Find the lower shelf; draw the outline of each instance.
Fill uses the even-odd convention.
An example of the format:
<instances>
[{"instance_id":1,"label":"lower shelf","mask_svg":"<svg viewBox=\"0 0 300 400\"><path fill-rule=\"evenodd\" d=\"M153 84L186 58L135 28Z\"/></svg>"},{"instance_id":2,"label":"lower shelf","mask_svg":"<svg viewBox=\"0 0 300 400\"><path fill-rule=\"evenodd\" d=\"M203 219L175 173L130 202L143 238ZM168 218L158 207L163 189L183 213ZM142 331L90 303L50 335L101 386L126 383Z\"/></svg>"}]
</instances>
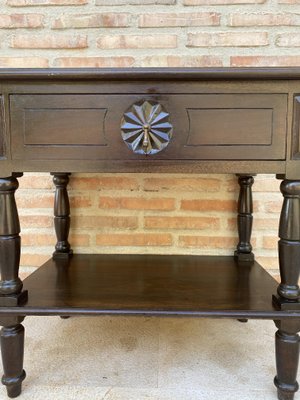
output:
<instances>
[{"instance_id":1,"label":"lower shelf","mask_svg":"<svg viewBox=\"0 0 300 400\"><path fill-rule=\"evenodd\" d=\"M24 281L24 289L28 290L28 302L21 306L0 308L0 313L10 313L24 315L97 315L105 314L160 315L186 315L212 317L253 318L300 317L300 312L290 312L277 310L272 304L272 295L276 293L277 283L257 262L240 264L232 257L222 256L194 256L128 255L74 255L69 259L51 259Z\"/></svg>"}]
</instances>

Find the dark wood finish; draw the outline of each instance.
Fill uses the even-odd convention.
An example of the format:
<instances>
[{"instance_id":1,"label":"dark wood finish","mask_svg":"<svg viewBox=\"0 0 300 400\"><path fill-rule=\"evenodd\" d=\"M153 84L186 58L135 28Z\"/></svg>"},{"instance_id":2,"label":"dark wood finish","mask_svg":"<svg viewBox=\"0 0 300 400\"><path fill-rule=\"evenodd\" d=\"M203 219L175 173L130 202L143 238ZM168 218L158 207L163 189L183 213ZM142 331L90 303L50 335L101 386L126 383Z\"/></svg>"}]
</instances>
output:
<instances>
[{"instance_id":1,"label":"dark wood finish","mask_svg":"<svg viewBox=\"0 0 300 400\"><path fill-rule=\"evenodd\" d=\"M21 293L23 284L18 275L20 258L20 226L14 193L18 187L18 182L15 176L0 179L0 254L0 271L1 275L0 288L0 304L4 305L9 303L17 305L22 297L23 301L25 297L20 295Z\"/></svg>"},{"instance_id":2,"label":"dark wood finish","mask_svg":"<svg viewBox=\"0 0 300 400\"><path fill-rule=\"evenodd\" d=\"M273 123L273 108L260 108L256 105L261 103L266 95L254 95L249 96L253 102L253 107L256 106L256 108L245 107L241 108L240 95L220 95L218 101L224 96L224 105L219 104L208 106L204 108L191 108L187 109L190 125L189 135L187 143L190 146L215 146L221 144L227 146L235 146L246 145L271 147L274 134L272 127ZM283 156L279 154L279 159ZM247 124L243 123L247 120ZM208 96L207 101L210 100Z\"/></svg>"},{"instance_id":3,"label":"dark wood finish","mask_svg":"<svg viewBox=\"0 0 300 400\"><path fill-rule=\"evenodd\" d=\"M300 160L300 96L295 96L294 99L294 103L293 122L292 143L292 158L296 160Z\"/></svg>"},{"instance_id":4,"label":"dark wood finish","mask_svg":"<svg viewBox=\"0 0 300 400\"><path fill-rule=\"evenodd\" d=\"M106 140L104 135L103 124L107 109L86 109L82 110L74 108L69 108L59 109L55 108L51 109L39 108L44 106L40 102L39 95L36 101L36 108L24 109L24 146L28 147L43 146L57 146L61 145L80 146L106 146ZM43 131L43 136L40 135L41 128ZM64 135L60 134L64 131Z\"/></svg>"},{"instance_id":5,"label":"dark wood finish","mask_svg":"<svg viewBox=\"0 0 300 400\"><path fill-rule=\"evenodd\" d=\"M40 80L47 81L64 80L79 81L77 80L92 81L97 80L104 81L108 80L110 81L119 80L123 81L142 80L151 81L156 80L167 81L172 80L185 81L206 80L204 81L219 80L230 80L234 81L245 80L300 80L300 71L299 67L282 67L242 68L226 67L224 68L124 68L120 69L108 68L83 68L79 69L73 68L30 69L22 68L9 69L5 68L1 69L0 78L6 81L9 80L33 81Z\"/></svg>"},{"instance_id":6,"label":"dark wood finish","mask_svg":"<svg viewBox=\"0 0 300 400\"><path fill-rule=\"evenodd\" d=\"M18 396L21 392L22 381L25 379L26 374L23 368L24 340L24 328L22 324L18 324L14 326L7 326L2 328L0 335L2 359L3 363L4 374L2 378L2 383L7 387L7 393L9 397L14 398Z\"/></svg>"},{"instance_id":7,"label":"dark wood finish","mask_svg":"<svg viewBox=\"0 0 300 400\"><path fill-rule=\"evenodd\" d=\"M284 197L280 218L279 231L279 235L280 239L278 244L279 252L279 261L281 280L277 291L279 296L286 300L298 301L299 297L299 287L298 283L300 271L300 266L299 262L300 258L300 181L291 181L285 180L280 184L280 189Z\"/></svg>"},{"instance_id":8,"label":"dark wood finish","mask_svg":"<svg viewBox=\"0 0 300 400\"><path fill-rule=\"evenodd\" d=\"M53 181L56 187L55 195L54 208L54 223L57 240L55 247L55 251L53 254L53 258L67 257L71 256L73 252L69 243L68 238L70 226L70 210L69 199L67 190L67 186L69 181L69 173L55 173L53 179Z\"/></svg>"},{"instance_id":9,"label":"dark wood finish","mask_svg":"<svg viewBox=\"0 0 300 400\"><path fill-rule=\"evenodd\" d=\"M282 317L293 318L300 317L300 311L291 314L283 312L272 305L271 296L276 291L277 283L257 262L240 264L233 256L197 256L127 255L75 255L69 259L51 259L35 272L24 280L24 286L29 292L28 302L19 308L18 313L22 315L70 315L111 314L184 315L221 317L251 318L256 317L277 319ZM0 314L5 310L0 308Z\"/></svg>"},{"instance_id":10,"label":"dark wood finish","mask_svg":"<svg viewBox=\"0 0 300 400\"><path fill-rule=\"evenodd\" d=\"M251 238L253 215L252 217L253 210L252 191L252 187L254 180L252 176L239 176L238 180L240 188L238 203L238 211L237 222L239 238L239 242L235 254L239 261L254 261L254 255L252 252Z\"/></svg>"},{"instance_id":11,"label":"dark wood finish","mask_svg":"<svg viewBox=\"0 0 300 400\"><path fill-rule=\"evenodd\" d=\"M297 380L297 374L299 359L299 337L298 333L300 330L300 320L292 321L280 320L282 321L274 321L278 329L275 336L276 361L277 373L274 382L278 391L278 400L293 400L294 394L299 388Z\"/></svg>"},{"instance_id":12,"label":"dark wood finish","mask_svg":"<svg viewBox=\"0 0 300 400\"><path fill-rule=\"evenodd\" d=\"M27 292L22 290L23 284L18 275L20 256L20 227L17 209L14 195L19 183L14 175L10 177L0 179L0 271L1 275L0 288L0 303L1 307L5 307L10 306L15 307L27 301ZM23 318L10 316L6 317L0 316L0 323L3 327L0 334L1 350L4 372L2 382L7 388L8 397L15 397L19 395L21 391L21 384L26 375L23 369L24 339L24 329L20 322Z\"/></svg>"},{"instance_id":13,"label":"dark wood finish","mask_svg":"<svg viewBox=\"0 0 300 400\"><path fill-rule=\"evenodd\" d=\"M2 157L3 159L4 157L4 140L5 136L4 131L5 127L4 122L4 103L3 98L0 94L0 161Z\"/></svg>"},{"instance_id":14,"label":"dark wood finish","mask_svg":"<svg viewBox=\"0 0 300 400\"><path fill-rule=\"evenodd\" d=\"M157 103L157 95L152 93L128 94L118 93L119 85L111 85L112 94L69 95L63 94L29 94L14 95L10 97L10 105L14 118L11 124L12 132L12 159L72 159L83 160L87 159L126 160L145 160L146 155L155 155L154 160L207 159L250 159L285 160L286 125L287 99L286 94L223 94L174 94L160 93L160 104L169 115L170 123L174 126L172 140L162 152L133 152L123 144L121 128L123 115L132 104ZM40 136L40 130L45 134Z\"/></svg>"},{"instance_id":15,"label":"dark wood finish","mask_svg":"<svg viewBox=\"0 0 300 400\"><path fill-rule=\"evenodd\" d=\"M91 315L114 314L143 315L173 315L207 317L230 317L244 321L250 318L274 319L279 330L276 336L277 370L276 384L280 400L291 400L298 387L295 378L298 364L300 312L299 294L300 219L300 68L257 68L159 69L0 69L0 241L0 323L3 327L1 339L6 383L11 396L18 395L24 374L22 369L23 349L23 330L20 324L25 315ZM60 171L83 172L217 173L239 173L240 192L238 208L239 241L235 257L78 255L70 258L71 251L68 239L70 214L67 190L68 174ZM20 243L18 218L14 197L17 183L13 174L18 171L53 172L56 187L55 210L55 226L58 240L53 258L25 281L25 289L29 289L29 299L18 277ZM253 259L251 243L252 211L251 184L256 173L270 173L280 175L284 200L281 216L279 250L281 282L275 297L277 283ZM122 117L131 104L159 103L169 115L172 132L170 143L158 154L149 154L150 126L146 122L142 128L142 143L144 150L136 154L123 141L121 129Z\"/></svg>"}]
</instances>

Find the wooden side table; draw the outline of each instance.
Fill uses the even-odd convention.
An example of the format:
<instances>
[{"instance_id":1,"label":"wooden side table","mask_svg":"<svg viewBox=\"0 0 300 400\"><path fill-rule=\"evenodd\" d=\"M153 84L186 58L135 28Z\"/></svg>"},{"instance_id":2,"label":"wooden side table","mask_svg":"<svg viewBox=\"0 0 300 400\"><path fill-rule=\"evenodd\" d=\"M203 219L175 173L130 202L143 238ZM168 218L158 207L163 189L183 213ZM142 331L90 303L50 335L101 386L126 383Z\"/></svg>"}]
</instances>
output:
<instances>
[{"instance_id":1,"label":"wooden side table","mask_svg":"<svg viewBox=\"0 0 300 400\"><path fill-rule=\"evenodd\" d=\"M0 302L1 346L4 369L3 382L10 398L19 396L25 375L23 367L24 331L21 321L28 315L117 315L185 316L245 319L254 318L273 319L278 329L276 337L277 376L275 380L279 400L291 400L298 389L296 379L299 354L300 306L299 302L300 236L300 68L222 69L88 69L70 70L48 69L42 70L0 69ZM74 254L68 241L70 210L67 189L70 174L77 172L214 173L237 173L240 187L237 222L239 238L235 254L231 256L93 255ZM44 265L22 282L18 276L20 253L20 227L14 194L18 186L18 179L26 171L52 173L55 186L54 219L57 242L53 255ZM282 180L283 203L279 229L279 262L281 282L278 286L273 278L255 261L251 245L253 176L260 173L272 173Z\"/></svg>"}]
</instances>

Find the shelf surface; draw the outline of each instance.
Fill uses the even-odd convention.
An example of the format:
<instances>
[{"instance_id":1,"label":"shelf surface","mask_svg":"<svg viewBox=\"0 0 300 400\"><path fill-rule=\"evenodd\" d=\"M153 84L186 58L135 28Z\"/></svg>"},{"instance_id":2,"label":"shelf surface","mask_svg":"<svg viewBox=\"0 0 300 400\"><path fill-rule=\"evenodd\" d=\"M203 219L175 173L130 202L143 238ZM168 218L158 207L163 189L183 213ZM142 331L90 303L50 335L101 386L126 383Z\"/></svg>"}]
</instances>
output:
<instances>
[{"instance_id":1,"label":"shelf surface","mask_svg":"<svg viewBox=\"0 0 300 400\"><path fill-rule=\"evenodd\" d=\"M277 310L272 304L272 294L276 294L277 282L257 263L239 263L232 257L225 256L137 255L74 255L69 259L51 259L24 281L24 289L28 290L28 302L20 307L0 307L0 313L18 313L22 315L95 315L105 314L180 315L222 317L275 318L279 316L300 316L300 312L289 312Z\"/></svg>"}]
</instances>

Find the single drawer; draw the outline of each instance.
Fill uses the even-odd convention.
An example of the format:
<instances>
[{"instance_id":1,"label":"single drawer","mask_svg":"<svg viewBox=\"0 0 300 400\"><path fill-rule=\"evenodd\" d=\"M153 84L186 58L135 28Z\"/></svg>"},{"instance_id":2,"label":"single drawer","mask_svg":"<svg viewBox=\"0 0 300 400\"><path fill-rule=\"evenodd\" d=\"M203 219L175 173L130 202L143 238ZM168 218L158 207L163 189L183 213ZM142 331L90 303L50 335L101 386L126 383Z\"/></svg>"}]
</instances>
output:
<instances>
[{"instance_id":1,"label":"single drawer","mask_svg":"<svg viewBox=\"0 0 300 400\"><path fill-rule=\"evenodd\" d=\"M3 96L0 95L0 159L5 157L4 150L5 132L4 113L4 105Z\"/></svg>"},{"instance_id":2,"label":"single drawer","mask_svg":"<svg viewBox=\"0 0 300 400\"><path fill-rule=\"evenodd\" d=\"M142 94L16 94L10 96L11 113L14 117L11 122L12 158L17 159L78 159L139 160L148 157L154 160L186 159L255 160L283 160L286 156L286 130L287 94L221 94ZM136 154L124 143L121 133L121 119L130 106L143 100L161 104L169 116L169 121L173 127L171 140L163 150L152 155Z\"/></svg>"}]
</instances>

